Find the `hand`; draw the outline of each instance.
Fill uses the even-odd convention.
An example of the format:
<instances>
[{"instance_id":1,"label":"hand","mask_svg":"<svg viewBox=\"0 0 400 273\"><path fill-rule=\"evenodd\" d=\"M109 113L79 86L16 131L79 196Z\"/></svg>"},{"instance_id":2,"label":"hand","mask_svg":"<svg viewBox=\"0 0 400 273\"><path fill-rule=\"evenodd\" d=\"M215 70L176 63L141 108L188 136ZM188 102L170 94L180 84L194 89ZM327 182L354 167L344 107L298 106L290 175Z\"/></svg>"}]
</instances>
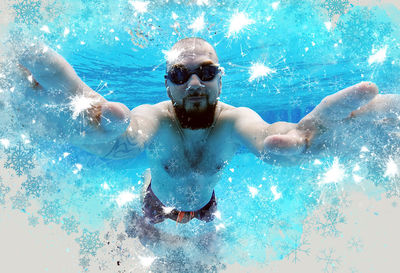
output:
<instances>
[{"instance_id":1,"label":"hand","mask_svg":"<svg viewBox=\"0 0 400 273\"><path fill-rule=\"evenodd\" d=\"M323 134L327 131L340 129L343 121L352 117L358 114L361 115L360 110L375 98L378 92L378 88L375 84L368 82L362 82L358 84L347 88L329 96L323 99L320 104L316 106L314 110L302 119L295 128L282 135L272 135L267 137L264 142L265 148L272 153L282 155L294 155L310 151L314 153L319 151L324 145L333 140L326 137L333 134Z\"/></svg>"}]
</instances>

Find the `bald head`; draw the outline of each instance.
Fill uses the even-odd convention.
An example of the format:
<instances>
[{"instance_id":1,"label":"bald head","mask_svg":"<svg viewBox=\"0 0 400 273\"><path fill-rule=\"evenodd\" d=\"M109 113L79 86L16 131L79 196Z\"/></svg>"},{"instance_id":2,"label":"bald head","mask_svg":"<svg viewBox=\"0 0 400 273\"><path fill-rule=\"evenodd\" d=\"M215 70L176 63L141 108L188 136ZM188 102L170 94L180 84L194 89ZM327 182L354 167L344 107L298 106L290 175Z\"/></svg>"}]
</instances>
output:
<instances>
[{"instance_id":1,"label":"bald head","mask_svg":"<svg viewBox=\"0 0 400 273\"><path fill-rule=\"evenodd\" d=\"M182 39L175 43L169 52L170 53L167 59L167 67L176 63L180 63L182 59L187 58L194 58L199 55L208 56L214 63L218 64L218 58L215 50L212 45L202 38L192 37L190 38L186 38Z\"/></svg>"}]
</instances>

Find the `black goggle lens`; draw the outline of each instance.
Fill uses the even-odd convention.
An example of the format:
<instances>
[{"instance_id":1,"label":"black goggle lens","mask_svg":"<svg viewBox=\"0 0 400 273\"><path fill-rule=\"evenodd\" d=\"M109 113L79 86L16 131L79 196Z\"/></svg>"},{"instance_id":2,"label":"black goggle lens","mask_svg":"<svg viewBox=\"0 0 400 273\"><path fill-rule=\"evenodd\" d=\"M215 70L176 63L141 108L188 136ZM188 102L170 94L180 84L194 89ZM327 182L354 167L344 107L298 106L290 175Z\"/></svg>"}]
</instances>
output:
<instances>
[{"instance_id":1,"label":"black goggle lens","mask_svg":"<svg viewBox=\"0 0 400 273\"><path fill-rule=\"evenodd\" d=\"M208 65L204 66L201 66L194 70L190 71L185 67L183 66L175 66L171 68L166 76L169 80L170 80L175 84L182 84L188 81L191 75L195 74L199 77L201 81L209 81L213 79L217 74L219 71L219 67L215 65Z\"/></svg>"}]
</instances>

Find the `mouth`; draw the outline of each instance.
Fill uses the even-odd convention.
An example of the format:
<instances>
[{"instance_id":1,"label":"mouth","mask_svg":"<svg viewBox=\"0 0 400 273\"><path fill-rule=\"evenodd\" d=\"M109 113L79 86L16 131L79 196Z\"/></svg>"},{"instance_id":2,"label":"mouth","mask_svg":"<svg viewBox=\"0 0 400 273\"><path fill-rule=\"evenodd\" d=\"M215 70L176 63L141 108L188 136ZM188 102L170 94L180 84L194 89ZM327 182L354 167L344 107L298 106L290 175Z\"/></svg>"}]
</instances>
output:
<instances>
[{"instance_id":1,"label":"mouth","mask_svg":"<svg viewBox=\"0 0 400 273\"><path fill-rule=\"evenodd\" d=\"M186 100L193 101L200 101L206 99L206 96L191 96L186 98L188 99Z\"/></svg>"}]
</instances>

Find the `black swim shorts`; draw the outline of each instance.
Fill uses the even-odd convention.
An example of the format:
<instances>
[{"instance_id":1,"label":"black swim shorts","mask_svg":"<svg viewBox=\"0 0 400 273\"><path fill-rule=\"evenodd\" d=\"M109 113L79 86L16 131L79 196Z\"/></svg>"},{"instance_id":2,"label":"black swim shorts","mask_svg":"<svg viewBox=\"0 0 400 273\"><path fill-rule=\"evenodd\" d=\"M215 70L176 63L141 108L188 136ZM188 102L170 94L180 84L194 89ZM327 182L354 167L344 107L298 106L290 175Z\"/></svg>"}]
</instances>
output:
<instances>
[{"instance_id":1,"label":"black swim shorts","mask_svg":"<svg viewBox=\"0 0 400 273\"><path fill-rule=\"evenodd\" d=\"M181 211L174 208L169 212L165 212L165 207L161 201L157 197L154 193L151 188L151 182L146 191L143 201L143 212L145 217L150 223L154 224L159 223L163 221L167 218L171 219L177 222L184 223L188 222L194 218L207 222L214 220L214 214L217 210L217 205L214 190L210 200L204 207L196 211Z\"/></svg>"}]
</instances>

